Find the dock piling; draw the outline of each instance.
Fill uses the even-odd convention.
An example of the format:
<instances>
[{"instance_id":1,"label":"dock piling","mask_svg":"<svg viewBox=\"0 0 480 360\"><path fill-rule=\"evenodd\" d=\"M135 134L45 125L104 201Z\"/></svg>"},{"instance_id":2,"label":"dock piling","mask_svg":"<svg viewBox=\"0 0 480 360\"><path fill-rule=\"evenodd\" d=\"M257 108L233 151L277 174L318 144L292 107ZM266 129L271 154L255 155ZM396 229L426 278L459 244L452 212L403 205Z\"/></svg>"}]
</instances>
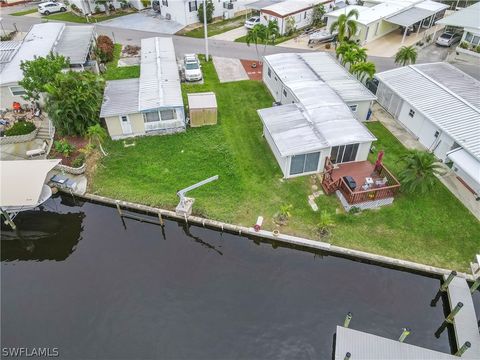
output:
<instances>
[{"instance_id":1,"label":"dock piling","mask_svg":"<svg viewBox=\"0 0 480 360\"><path fill-rule=\"evenodd\" d=\"M351 356L351 353L349 352L347 352L344 358L344 360L350 360Z\"/></svg>"},{"instance_id":2,"label":"dock piling","mask_svg":"<svg viewBox=\"0 0 480 360\"><path fill-rule=\"evenodd\" d=\"M456 271L452 271L448 276L447 278L441 286L440 289L441 291L445 292L447 289L452 280L457 276L457 272Z\"/></svg>"},{"instance_id":3,"label":"dock piling","mask_svg":"<svg viewBox=\"0 0 480 360\"><path fill-rule=\"evenodd\" d=\"M162 216L163 215L159 212L158 214L159 222L161 226L164 226L164 222Z\"/></svg>"},{"instance_id":4,"label":"dock piling","mask_svg":"<svg viewBox=\"0 0 480 360\"><path fill-rule=\"evenodd\" d=\"M467 350L471 347L471 343L468 341L466 341L455 354L455 356L461 357L463 354Z\"/></svg>"},{"instance_id":5,"label":"dock piling","mask_svg":"<svg viewBox=\"0 0 480 360\"><path fill-rule=\"evenodd\" d=\"M453 323L454 318L456 314L460 311L463 306L463 304L462 302L458 302L454 309L451 312L447 317L445 320L445 321L449 323Z\"/></svg>"},{"instance_id":6,"label":"dock piling","mask_svg":"<svg viewBox=\"0 0 480 360\"><path fill-rule=\"evenodd\" d=\"M478 277L475 281L470 288L470 291L472 295L477 289L480 285L480 277Z\"/></svg>"},{"instance_id":7,"label":"dock piling","mask_svg":"<svg viewBox=\"0 0 480 360\"><path fill-rule=\"evenodd\" d=\"M117 210L120 216L123 216L121 208L119 203L117 200L116 204Z\"/></svg>"},{"instance_id":8,"label":"dock piling","mask_svg":"<svg viewBox=\"0 0 480 360\"><path fill-rule=\"evenodd\" d=\"M344 327L348 328L353 315L352 314L351 312L348 312L345 318L344 323Z\"/></svg>"},{"instance_id":9,"label":"dock piling","mask_svg":"<svg viewBox=\"0 0 480 360\"><path fill-rule=\"evenodd\" d=\"M411 332L412 331L408 328L403 328L402 334L400 336L398 341L403 343L406 338Z\"/></svg>"}]
</instances>

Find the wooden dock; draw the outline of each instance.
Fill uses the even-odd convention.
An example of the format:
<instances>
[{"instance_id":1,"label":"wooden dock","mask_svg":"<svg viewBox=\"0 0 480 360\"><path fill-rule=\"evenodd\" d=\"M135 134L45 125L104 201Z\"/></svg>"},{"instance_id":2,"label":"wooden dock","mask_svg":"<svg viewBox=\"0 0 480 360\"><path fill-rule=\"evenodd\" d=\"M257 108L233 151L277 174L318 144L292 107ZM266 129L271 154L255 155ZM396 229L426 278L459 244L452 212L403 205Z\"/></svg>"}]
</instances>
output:
<instances>
[{"instance_id":1,"label":"wooden dock","mask_svg":"<svg viewBox=\"0 0 480 360\"><path fill-rule=\"evenodd\" d=\"M452 281L449 285L447 291L451 309L454 308L459 301L464 305L454 318L454 327L457 346L459 348L467 341L471 342L471 347L462 356L463 359L480 359L480 334L478 328L477 318L469 286L466 280L457 276ZM447 275L443 277L446 279Z\"/></svg>"},{"instance_id":2,"label":"wooden dock","mask_svg":"<svg viewBox=\"0 0 480 360\"><path fill-rule=\"evenodd\" d=\"M398 339L393 340L341 326L337 326L336 333L335 356L335 360L344 360L347 352L351 353L351 359L366 360L406 360L410 359L433 360L457 360L460 358L453 355L427 349L421 347L398 341Z\"/></svg>"}]
</instances>

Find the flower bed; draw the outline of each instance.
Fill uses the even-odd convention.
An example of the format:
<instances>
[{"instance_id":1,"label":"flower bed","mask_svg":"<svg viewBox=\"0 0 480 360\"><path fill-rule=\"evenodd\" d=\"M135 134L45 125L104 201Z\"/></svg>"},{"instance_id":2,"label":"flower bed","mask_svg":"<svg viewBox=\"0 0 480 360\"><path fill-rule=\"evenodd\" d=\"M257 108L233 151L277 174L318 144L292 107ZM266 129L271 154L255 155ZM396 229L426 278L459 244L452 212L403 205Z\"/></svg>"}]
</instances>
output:
<instances>
[{"instance_id":1,"label":"flower bed","mask_svg":"<svg viewBox=\"0 0 480 360\"><path fill-rule=\"evenodd\" d=\"M79 167L74 167L61 164L61 163L55 166L55 169L69 174L75 175L79 175L85 173L86 168L86 164L85 162Z\"/></svg>"},{"instance_id":2,"label":"flower bed","mask_svg":"<svg viewBox=\"0 0 480 360\"><path fill-rule=\"evenodd\" d=\"M37 134L38 130L39 129L35 129L31 132L26 134L9 136L5 136L0 138L0 145L3 145L17 143L28 142L34 140Z\"/></svg>"}]
</instances>

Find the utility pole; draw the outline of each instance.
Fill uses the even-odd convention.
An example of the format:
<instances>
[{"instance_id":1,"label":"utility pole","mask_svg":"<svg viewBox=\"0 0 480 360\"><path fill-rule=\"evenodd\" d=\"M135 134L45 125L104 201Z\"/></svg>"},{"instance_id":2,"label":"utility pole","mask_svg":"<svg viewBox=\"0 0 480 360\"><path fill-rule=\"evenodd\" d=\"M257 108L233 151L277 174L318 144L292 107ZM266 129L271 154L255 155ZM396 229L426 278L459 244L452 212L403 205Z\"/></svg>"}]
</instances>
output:
<instances>
[{"instance_id":1,"label":"utility pole","mask_svg":"<svg viewBox=\"0 0 480 360\"><path fill-rule=\"evenodd\" d=\"M205 47L205 54L206 60L208 63L209 59L208 40L207 21L207 0L204 0L203 3L203 9L204 25L204 29Z\"/></svg>"}]
</instances>

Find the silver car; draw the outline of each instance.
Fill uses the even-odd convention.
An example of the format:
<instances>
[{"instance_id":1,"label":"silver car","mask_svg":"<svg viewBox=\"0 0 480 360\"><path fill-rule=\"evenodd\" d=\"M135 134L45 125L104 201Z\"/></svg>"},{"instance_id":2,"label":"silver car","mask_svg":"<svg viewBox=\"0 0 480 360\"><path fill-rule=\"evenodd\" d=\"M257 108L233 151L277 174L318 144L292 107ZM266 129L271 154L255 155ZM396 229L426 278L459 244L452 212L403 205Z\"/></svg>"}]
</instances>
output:
<instances>
[{"instance_id":1,"label":"silver car","mask_svg":"<svg viewBox=\"0 0 480 360\"><path fill-rule=\"evenodd\" d=\"M453 44L461 40L461 34L459 34L451 32L445 32L439 36L436 42L436 44L440 46L449 47Z\"/></svg>"}]
</instances>

